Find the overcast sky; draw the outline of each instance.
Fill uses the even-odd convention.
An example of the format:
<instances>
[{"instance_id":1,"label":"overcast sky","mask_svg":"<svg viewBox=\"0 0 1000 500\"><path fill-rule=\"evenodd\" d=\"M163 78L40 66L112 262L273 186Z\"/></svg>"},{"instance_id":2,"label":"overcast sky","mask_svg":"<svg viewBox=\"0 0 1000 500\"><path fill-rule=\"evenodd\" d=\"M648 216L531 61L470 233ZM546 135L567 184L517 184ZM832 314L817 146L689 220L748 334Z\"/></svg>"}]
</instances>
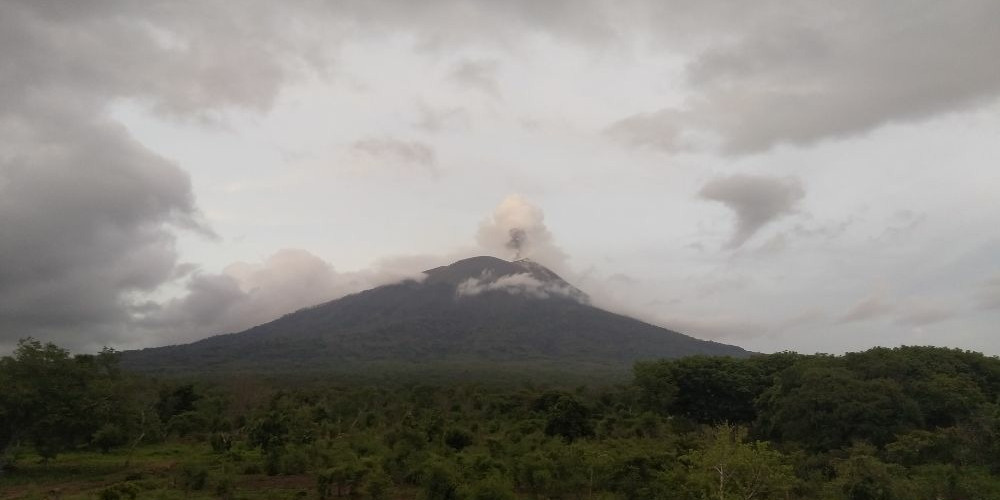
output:
<instances>
[{"instance_id":1,"label":"overcast sky","mask_svg":"<svg viewBox=\"0 0 1000 500\"><path fill-rule=\"evenodd\" d=\"M28 335L80 350L156 346L241 330L290 311L408 276L459 258L482 254L513 258L505 239L513 227L525 230L528 256L549 266L592 296L596 304L683 332L760 351L843 352L879 345L932 344L1000 353L1000 2L991 0L919 1L534 1L87 1L1 0L0 10L0 354Z\"/></svg>"}]
</instances>

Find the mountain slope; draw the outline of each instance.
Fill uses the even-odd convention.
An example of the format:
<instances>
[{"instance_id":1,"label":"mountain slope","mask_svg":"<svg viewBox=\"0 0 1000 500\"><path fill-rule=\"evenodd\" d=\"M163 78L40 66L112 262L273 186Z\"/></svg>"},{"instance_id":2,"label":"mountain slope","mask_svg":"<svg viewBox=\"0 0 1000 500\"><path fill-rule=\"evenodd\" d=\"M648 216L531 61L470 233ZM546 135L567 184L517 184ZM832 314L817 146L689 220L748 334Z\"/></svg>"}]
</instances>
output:
<instances>
[{"instance_id":1,"label":"mountain slope","mask_svg":"<svg viewBox=\"0 0 1000 500\"><path fill-rule=\"evenodd\" d=\"M699 354L745 356L749 353L738 347L704 341L591 306L586 295L543 266L528 260L510 262L490 257L476 257L424 272L427 278L379 287L296 312L243 332L213 337L189 344L124 352L123 364L134 369L159 372L260 370L269 371L313 370L358 370L381 363L420 365L439 363L492 364L529 364L561 369L586 366L627 368L636 360Z\"/></svg>"}]
</instances>

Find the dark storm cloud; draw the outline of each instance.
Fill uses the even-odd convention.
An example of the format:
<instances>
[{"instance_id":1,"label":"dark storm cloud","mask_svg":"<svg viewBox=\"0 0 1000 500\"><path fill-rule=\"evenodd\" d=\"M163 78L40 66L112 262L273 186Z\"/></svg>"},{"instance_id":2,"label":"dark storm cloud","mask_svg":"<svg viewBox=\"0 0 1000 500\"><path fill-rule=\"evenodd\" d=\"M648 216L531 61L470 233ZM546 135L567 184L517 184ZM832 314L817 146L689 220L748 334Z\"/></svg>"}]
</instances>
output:
<instances>
[{"instance_id":1,"label":"dark storm cloud","mask_svg":"<svg viewBox=\"0 0 1000 500\"><path fill-rule=\"evenodd\" d=\"M732 210L736 217L736 227L726 248L738 248L755 234L760 229L775 219L792 212L795 206L804 196L805 192L801 184L797 179L747 175L735 175L712 180L705 185L699 193L702 198L722 203Z\"/></svg>"},{"instance_id":2,"label":"dark storm cloud","mask_svg":"<svg viewBox=\"0 0 1000 500\"><path fill-rule=\"evenodd\" d=\"M174 233L180 228L210 234L199 218L188 174L177 165L140 146L123 127L107 119L107 105L119 98L135 98L166 114L197 117L234 105L259 109L267 108L297 57L277 57L277 53L294 42L269 36L275 29L268 15L248 16L236 4L205 3L196 14L180 4L106 2L5 2L0 5L0 144L0 273L0 351L22 336L39 336L75 348L91 348L107 343L127 343L135 331L135 313L149 308L139 297L184 274L177 262Z\"/></svg>"},{"instance_id":3,"label":"dark storm cloud","mask_svg":"<svg viewBox=\"0 0 1000 500\"><path fill-rule=\"evenodd\" d=\"M173 164L153 154L130 139L121 127L105 123L67 121L63 124L34 127L21 123L25 137L14 139L13 134L3 134L17 152L0 160L0 229L0 344L8 344L25 335L47 336L52 332L88 337L87 342L109 342L119 337L129 314L129 294L153 290L173 276L176 262L173 229L178 227L205 231L198 222L188 175ZM81 345L77 338L61 338L65 344Z\"/></svg>"},{"instance_id":4,"label":"dark storm cloud","mask_svg":"<svg viewBox=\"0 0 1000 500\"><path fill-rule=\"evenodd\" d=\"M177 263L174 234L179 227L209 233L200 222L188 175L179 166L146 150L107 117L109 104L126 97L176 119L214 119L231 107L267 110L289 77L315 69L329 75L329 61L343 37L387 29L438 30L431 24L414 23L413 13L443 12L455 6L445 3L413 11L406 2L390 8L367 4L307 2L286 8L270 2L131 2L110 0L84 3L32 1L0 2L0 163L0 350L22 336L35 335L77 348L90 348L105 343L129 344L137 332L162 332L150 310L204 332L206 326L225 326L233 323L207 317L211 310L240 310L225 304L248 303L226 276L196 275L188 297L161 307L141 297L186 273ZM383 141L358 144L363 149L433 169L434 152L423 144ZM538 17L516 8L505 14L525 21L563 17L527 6ZM492 15L476 6L482 16Z\"/></svg>"},{"instance_id":5,"label":"dark storm cloud","mask_svg":"<svg viewBox=\"0 0 1000 500\"><path fill-rule=\"evenodd\" d=\"M765 150L778 143L807 144L826 138L856 135L888 123L922 119L951 111L965 109L1000 96L1000 65L996 64L996 49L1000 44L1000 3L989 0L970 0L951 2L918 1L905 4L857 1L839 2L755 2L751 5L722 8L722 3L706 2L686 7L667 1L651 19L662 24L674 47L686 40L703 47L688 63L687 74L692 93L685 105L626 117L614 127L628 143L655 146L672 152L678 145L669 138L674 129L695 129L717 134L729 152L739 153Z\"/></svg>"}]
</instances>

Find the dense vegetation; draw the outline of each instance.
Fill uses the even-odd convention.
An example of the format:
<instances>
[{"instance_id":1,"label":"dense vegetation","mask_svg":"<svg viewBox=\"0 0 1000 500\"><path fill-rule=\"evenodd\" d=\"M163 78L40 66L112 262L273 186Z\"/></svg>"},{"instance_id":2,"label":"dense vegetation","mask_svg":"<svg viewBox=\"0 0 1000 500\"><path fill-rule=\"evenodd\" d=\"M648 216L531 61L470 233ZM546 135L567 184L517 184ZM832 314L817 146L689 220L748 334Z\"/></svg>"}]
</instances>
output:
<instances>
[{"instance_id":1,"label":"dense vegetation","mask_svg":"<svg viewBox=\"0 0 1000 500\"><path fill-rule=\"evenodd\" d=\"M0 498L234 498L611 499L1000 499L1000 360L972 352L924 347L877 349L836 357L783 353L749 358L697 357L637 364L633 383L610 386L561 387L521 384L514 386L467 384L431 385L412 383L364 385L333 382L156 380L121 372L114 352L73 356L58 347L28 340L0 362Z\"/></svg>"}]
</instances>

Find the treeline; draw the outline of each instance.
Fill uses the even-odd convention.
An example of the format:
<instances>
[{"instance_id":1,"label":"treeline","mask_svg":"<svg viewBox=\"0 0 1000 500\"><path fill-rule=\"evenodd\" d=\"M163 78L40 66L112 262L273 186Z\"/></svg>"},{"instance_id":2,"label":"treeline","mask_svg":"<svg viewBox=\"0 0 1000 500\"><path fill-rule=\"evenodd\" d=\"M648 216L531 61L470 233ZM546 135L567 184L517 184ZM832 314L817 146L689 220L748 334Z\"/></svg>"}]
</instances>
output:
<instances>
[{"instance_id":1,"label":"treeline","mask_svg":"<svg viewBox=\"0 0 1000 500\"><path fill-rule=\"evenodd\" d=\"M781 353L744 359L700 357L637 364L633 383L606 387L555 388L529 385L504 388L472 384L375 386L320 384L294 388L278 384L198 383L148 379L120 372L110 350L94 356L73 356L55 346L24 340L13 355L0 360L0 444L8 477L18 475L17 460L35 453L43 461L91 449L121 455L125 464L137 448L175 441L210 451L211 460L180 465L170 483L143 477L102 488L102 498L144 497L142 491L171 487L223 498L240 498L242 485L251 477L309 476L311 498L536 499L858 499L1000 499L1000 360L973 352L924 347L877 349L836 357Z\"/></svg>"}]
</instances>

